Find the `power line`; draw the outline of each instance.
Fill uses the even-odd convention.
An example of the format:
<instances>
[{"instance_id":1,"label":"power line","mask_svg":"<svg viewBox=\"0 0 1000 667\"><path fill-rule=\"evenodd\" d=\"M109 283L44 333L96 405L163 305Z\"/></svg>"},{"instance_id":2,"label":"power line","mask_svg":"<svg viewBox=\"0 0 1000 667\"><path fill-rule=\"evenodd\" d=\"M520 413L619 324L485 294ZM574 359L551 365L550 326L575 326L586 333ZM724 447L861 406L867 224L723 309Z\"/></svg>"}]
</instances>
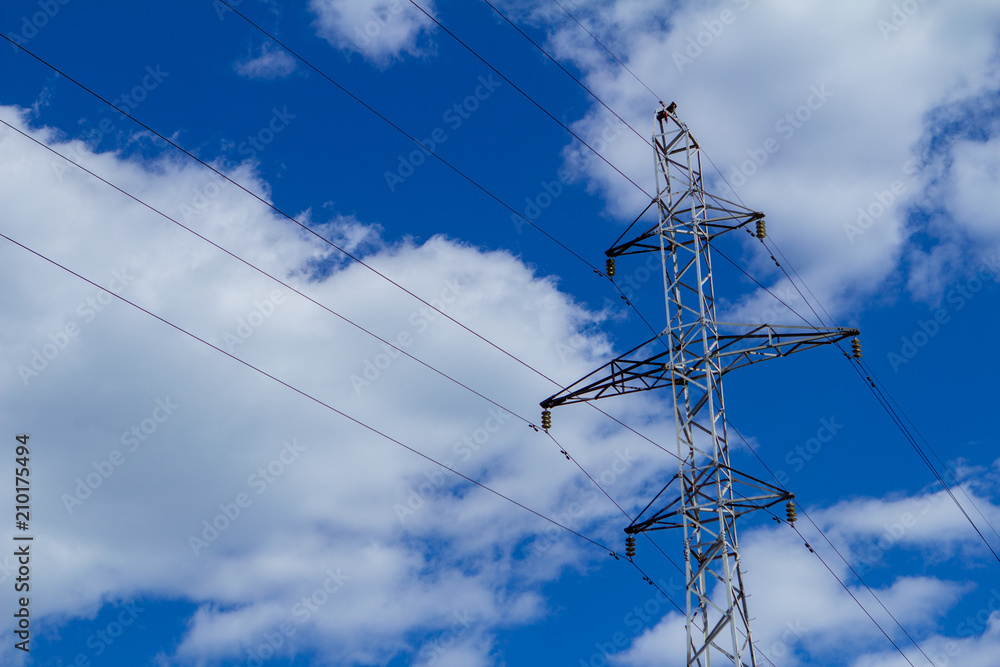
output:
<instances>
[{"instance_id":1,"label":"power line","mask_svg":"<svg viewBox=\"0 0 1000 667\"><path fill-rule=\"evenodd\" d=\"M616 113L595 94L578 79L564 67L554 58L544 49L533 40L522 30L515 24L504 14L491 3L487 0L482 0L488 5L499 15L513 27L533 45L541 52L553 62L568 75L585 90L599 102L605 108L612 113L620 120L622 120L622 122L626 122L624 120L620 118L617 113ZM933 666L933 663L923 650L919 645L898 621L895 617L885 606L874 592L862 578L855 572L856 575L865 587L879 603L882 607L889 615L897 625L917 648L928 660ZM724 258L735 266L742 271L746 275L751 278L755 282L766 290L766 291L777 299L778 297L772 293L769 290L754 279L750 274L743 270L741 266L731 260L726 256L724 254ZM646 325L651 330L655 332L652 327L647 320L643 317L641 313L636 306L633 305L629 299L625 298L624 292L622 295L625 299L627 303L631 306L640 317ZM833 544L829 540L819 527L813 522L812 522L811 518L807 517L810 521L817 529L830 544L841 557L848 566L851 567L852 572L854 572L854 570L847 561L843 557ZM880 628L887 638L900 653L904 658L905 660L906 658L908 663L909 661L905 655L893 641L889 636L879 625L869 614L869 618ZM623 232L622 236L624 236L633 225L637 222L639 218L641 218L650 207L652 205L653 201L652 200L648 206L644 209L642 213L639 214L632 224L629 225L628 229L627 229ZM652 94L656 97L654 93L636 76L625 65L621 60L616 57L615 58L616 60L645 87ZM618 506L618 504L607 492L602 489L607 496L621 511L631 522L632 518L619 504ZM645 140L645 138L640 135L639 134L632 126L627 123L625 123L636 135L643 139L647 144L651 145L648 140ZM678 565L664 553L663 553L661 549L661 552L667 559L672 564L679 570L680 569ZM718 170L721 177L721 173L715 165L707 155L706 156L709 160L709 161L716 170L717 172ZM840 581L839 577L827 566L827 569ZM867 615L867 612L858 600L855 597L855 600L862 609L863 611L864 609ZM847 589L846 585L844 585L842 581L840 582L844 587L850 595L850 591ZM731 423L732 422L729 422L731 427L733 427L735 432L736 431L738 435L739 433ZM589 473L586 473L586 471L584 471L581 465L581 470L589 477L590 477ZM620 290L618 291L621 291L617 284L612 280L612 282L616 285L614 286ZM413 1L415 0L410 0L414 5L420 7ZM584 26L577 21L578 24L585 30ZM606 49L610 54L610 51L602 44L600 45ZM816 555L822 562L822 557L817 554ZM561 6L563 5L558 5L565 11L567 10ZM595 480L595 484L600 488L601 488L599 484L598 485ZM572 18L576 19L569 14L569 12L566 12ZM433 19L433 17L431 17L428 13L428 17ZM593 35L588 31L587 31L589 35L590 33L593 38ZM579 464L574 459L574 463L575 463ZM854 597L852 593L851 595L852 599ZM744 203L744 208L747 208L745 204ZM599 44L600 44L600 40L597 40ZM568 454L566 458L570 458ZM595 41L598 38L594 37ZM782 254L782 258L785 259L783 255ZM557 1L556 4L560 4ZM811 290L809 294L812 294ZM825 308L823 312L826 312ZM829 318L829 313L827 313L827 314ZM761 463L763 464L763 462L761 459ZM823 565L826 565L825 561ZM737 192L737 197L739 196ZM813 296L815 298L816 298L814 294ZM628 180L631 182L631 179ZM742 438L742 435L739 436ZM460 43L462 43L460 39ZM723 178L725 181L724 177L723 175ZM786 303L786 307L788 307ZM551 435L550 433L550 437L552 437ZM765 463L765 467L767 467L766 465ZM768 469L769 471L770 473L770 469ZM593 482L593 478L591 478L592 480ZM798 532L797 530L796 528L796 532ZM780 299L777 300L781 301ZM789 309L791 310L790 306ZM437 22L436 19L435 22ZM440 23L437 24L440 25ZM451 34L450 31L449 34ZM473 53L475 53L474 50ZM617 168L616 171L618 171ZM619 173L621 173L620 170ZM798 275L797 272L796 275ZM784 303L783 300L782 303ZM658 545L657 548L659 548ZM728 181L727 184L728 186ZM735 189L734 192L735 194ZM742 204L742 199L741 202ZM780 249L779 252L780 254ZM793 270L794 272L794 267ZM655 546L655 541L654 544Z\"/></svg>"},{"instance_id":2,"label":"power line","mask_svg":"<svg viewBox=\"0 0 1000 667\"><path fill-rule=\"evenodd\" d=\"M607 552L617 560L621 560L614 550L583 534L519 502L481 482L462 473L449 466L321 400L238 357L114 292L108 292L114 297L176 330L242 364L248 368L312 401L380 437L452 473L470 483ZM0 232L0 237L98 289L104 290L95 282ZM679 605L664 591L635 563L630 559L626 560L642 575L644 580L657 589L678 611L682 611ZM588 472L574 459L582 471L603 491L604 490ZM621 507L605 492L615 505ZM0 123L12 127L1 119Z\"/></svg>"}]
</instances>

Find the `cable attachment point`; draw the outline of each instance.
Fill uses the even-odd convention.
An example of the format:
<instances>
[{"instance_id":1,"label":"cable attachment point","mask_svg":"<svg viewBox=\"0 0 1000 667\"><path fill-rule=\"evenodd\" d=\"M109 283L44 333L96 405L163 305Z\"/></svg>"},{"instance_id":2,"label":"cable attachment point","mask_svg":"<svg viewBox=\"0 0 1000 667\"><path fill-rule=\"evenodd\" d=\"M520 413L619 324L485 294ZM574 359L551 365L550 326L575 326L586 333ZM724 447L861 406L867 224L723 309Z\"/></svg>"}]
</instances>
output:
<instances>
[{"instance_id":1,"label":"cable attachment point","mask_svg":"<svg viewBox=\"0 0 1000 667\"><path fill-rule=\"evenodd\" d=\"M542 424L542 428L547 431L551 428L551 411L547 410L543 410L541 418Z\"/></svg>"},{"instance_id":2,"label":"cable attachment point","mask_svg":"<svg viewBox=\"0 0 1000 667\"><path fill-rule=\"evenodd\" d=\"M767 235L766 232L766 224L764 219L758 219L756 222L756 237L761 240L765 239Z\"/></svg>"},{"instance_id":3,"label":"cable attachment point","mask_svg":"<svg viewBox=\"0 0 1000 667\"><path fill-rule=\"evenodd\" d=\"M634 536L630 535L626 539L626 546L625 555L631 560L635 555L635 540Z\"/></svg>"},{"instance_id":4,"label":"cable attachment point","mask_svg":"<svg viewBox=\"0 0 1000 667\"><path fill-rule=\"evenodd\" d=\"M658 102L664 108L658 111L656 115L657 120L662 120L666 118L666 114L672 114L676 111L677 106L675 102L671 102L669 106L665 106L662 100Z\"/></svg>"},{"instance_id":5,"label":"cable attachment point","mask_svg":"<svg viewBox=\"0 0 1000 667\"><path fill-rule=\"evenodd\" d=\"M854 337L851 342L852 356L856 359L860 360L862 357L862 352L861 345L860 341L858 337Z\"/></svg>"},{"instance_id":6,"label":"cable attachment point","mask_svg":"<svg viewBox=\"0 0 1000 667\"><path fill-rule=\"evenodd\" d=\"M609 279L614 278L616 266L615 265L615 258L609 256L606 261L606 274Z\"/></svg>"},{"instance_id":7,"label":"cable attachment point","mask_svg":"<svg viewBox=\"0 0 1000 667\"><path fill-rule=\"evenodd\" d=\"M789 524L794 524L797 520L797 514L795 504L793 500L789 499L786 505L786 518Z\"/></svg>"}]
</instances>

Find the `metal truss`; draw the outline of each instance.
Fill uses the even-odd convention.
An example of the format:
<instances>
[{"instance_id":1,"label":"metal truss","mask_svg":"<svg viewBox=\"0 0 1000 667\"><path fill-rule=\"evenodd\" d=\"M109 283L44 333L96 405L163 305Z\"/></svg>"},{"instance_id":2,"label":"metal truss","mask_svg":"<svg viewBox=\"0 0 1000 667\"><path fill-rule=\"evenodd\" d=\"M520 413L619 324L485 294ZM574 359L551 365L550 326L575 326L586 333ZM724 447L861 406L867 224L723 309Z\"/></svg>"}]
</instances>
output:
<instances>
[{"instance_id":1,"label":"metal truss","mask_svg":"<svg viewBox=\"0 0 1000 667\"><path fill-rule=\"evenodd\" d=\"M710 249L711 242L720 235L756 223L757 237L764 237L764 215L704 192L700 148L672 106L657 111L658 132L653 137L659 219L656 225L628 241L619 241L607 252L610 269L616 257L658 251L662 261L667 327L657 335L540 403L546 411L556 406L671 386L680 463L677 473L626 530L628 534L676 528L682 529L685 549L687 666L710 667L713 657L741 666L758 666L743 585L736 527L737 517L790 499L788 492L731 468L722 384L723 374L752 364L839 341L858 334L854 329L726 323L717 321Z\"/></svg>"}]
</instances>

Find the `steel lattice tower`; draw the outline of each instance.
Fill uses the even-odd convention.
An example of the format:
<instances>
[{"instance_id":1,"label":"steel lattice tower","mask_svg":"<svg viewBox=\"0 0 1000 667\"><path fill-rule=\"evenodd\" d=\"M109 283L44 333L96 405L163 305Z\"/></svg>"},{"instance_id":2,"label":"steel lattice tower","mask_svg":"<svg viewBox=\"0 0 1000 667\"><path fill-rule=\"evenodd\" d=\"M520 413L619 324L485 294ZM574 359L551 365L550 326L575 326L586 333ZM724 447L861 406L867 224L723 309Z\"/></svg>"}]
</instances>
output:
<instances>
[{"instance_id":1,"label":"steel lattice tower","mask_svg":"<svg viewBox=\"0 0 1000 667\"><path fill-rule=\"evenodd\" d=\"M708 667L723 656L736 665L758 666L744 590L736 527L737 517L793 498L789 493L730 467L722 376L734 369L858 335L857 330L730 323L717 321L710 248L716 236L756 223L756 236L764 238L764 215L705 192L702 176L701 150L685 124L675 116L675 105L657 111L658 132L653 137L659 219L656 225L629 241L618 243L608 251L608 277L614 277L615 257L659 251L662 262L667 325L661 333L542 402L544 427L551 423L550 407L672 386L680 469L625 531L630 537L638 532L682 528L685 551L687 666Z\"/></svg>"}]
</instances>

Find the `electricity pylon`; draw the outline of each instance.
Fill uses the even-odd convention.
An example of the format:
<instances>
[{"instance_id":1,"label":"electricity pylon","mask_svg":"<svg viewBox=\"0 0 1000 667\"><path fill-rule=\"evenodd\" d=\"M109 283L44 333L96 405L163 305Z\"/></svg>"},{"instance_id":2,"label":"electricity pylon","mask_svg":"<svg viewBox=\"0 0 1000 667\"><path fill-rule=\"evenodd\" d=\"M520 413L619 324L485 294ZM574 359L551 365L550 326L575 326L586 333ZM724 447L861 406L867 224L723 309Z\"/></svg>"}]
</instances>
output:
<instances>
[{"instance_id":1,"label":"electricity pylon","mask_svg":"<svg viewBox=\"0 0 1000 667\"><path fill-rule=\"evenodd\" d=\"M658 131L653 137L659 223L627 242L617 242L608 252L608 277L614 277L615 257L658 251L662 259L667 325L661 333L542 402L544 427L551 426L551 407L670 386L674 389L674 417L678 442L679 470L627 529L627 556L634 554L634 533L681 527L685 549L687 666L707 667L722 654L736 665L758 666L752 638L736 531L736 519L751 511L789 500L789 520L795 520L790 493L731 468L721 376L737 368L856 336L858 330L718 322L716 312L710 246L717 236L756 223L755 236L765 238L764 215L704 191L700 147L671 105L656 112ZM857 338L852 342L856 356L861 355Z\"/></svg>"}]
</instances>

